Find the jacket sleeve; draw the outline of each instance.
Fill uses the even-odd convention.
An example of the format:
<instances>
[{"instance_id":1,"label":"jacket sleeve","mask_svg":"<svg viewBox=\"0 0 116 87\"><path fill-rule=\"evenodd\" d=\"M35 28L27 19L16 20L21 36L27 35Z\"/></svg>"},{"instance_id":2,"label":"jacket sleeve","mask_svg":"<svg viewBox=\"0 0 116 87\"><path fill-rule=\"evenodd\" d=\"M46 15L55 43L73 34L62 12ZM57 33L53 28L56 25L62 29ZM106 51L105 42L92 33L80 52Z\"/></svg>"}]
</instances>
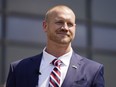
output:
<instances>
[{"instance_id":1,"label":"jacket sleeve","mask_svg":"<svg viewBox=\"0 0 116 87\"><path fill-rule=\"evenodd\" d=\"M103 65L101 65L96 73L94 78L92 87L105 87L104 80L104 69Z\"/></svg>"},{"instance_id":2,"label":"jacket sleeve","mask_svg":"<svg viewBox=\"0 0 116 87\"><path fill-rule=\"evenodd\" d=\"M15 79L14 68L11 64L10 67L7 79L6 83L6 87L16 87L15 82L16 80Z\"/></svg>"}]
</instances>

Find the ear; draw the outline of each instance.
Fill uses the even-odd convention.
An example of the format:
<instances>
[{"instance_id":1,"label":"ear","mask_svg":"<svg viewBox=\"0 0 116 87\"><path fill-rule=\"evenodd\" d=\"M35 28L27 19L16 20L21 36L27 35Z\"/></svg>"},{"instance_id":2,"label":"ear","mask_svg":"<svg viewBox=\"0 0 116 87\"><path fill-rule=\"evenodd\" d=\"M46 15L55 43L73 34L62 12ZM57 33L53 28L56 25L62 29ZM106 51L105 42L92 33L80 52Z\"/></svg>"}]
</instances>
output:
<instances>
[{"instance_id":1,"label":"ear","mask_svg":"<svg viewBox=\"0 0 116 87\"><path fill-rule=\"evenodd\" d=\"M47 23L44 19L43 24L43 29L45 33L47 30Z\"/></svg>"},{"instance_id":2,"label":"ear","mask_svg":"<svg viewBox=\"0 0 116 87\"><path fill-rule=\"evenodd\" d=\"M75 23L75 28L77 26Z\"/></svg>"},{"instance_id":3,"label":"ear","mask_svg":"<svg viewBox=\"0 0 116 87\"><path fill-rule=\"evenodd\" d=\"M75 23L74 27L75 25L75 30L77 26Z\"/></svg>"}]
</instances>

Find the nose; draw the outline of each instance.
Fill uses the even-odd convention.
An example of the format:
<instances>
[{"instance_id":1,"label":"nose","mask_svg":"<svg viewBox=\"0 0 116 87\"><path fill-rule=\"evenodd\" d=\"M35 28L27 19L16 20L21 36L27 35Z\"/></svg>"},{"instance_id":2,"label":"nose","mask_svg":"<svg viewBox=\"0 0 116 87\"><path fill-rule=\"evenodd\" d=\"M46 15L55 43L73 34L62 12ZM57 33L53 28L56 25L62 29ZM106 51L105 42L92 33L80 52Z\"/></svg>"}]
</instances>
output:
<instances>
[{"instance_id":1,"label":"nose","mask_svg":"<svg viewBox=\"0 0 116 87\"><path fill-rule=\"evenodd\" d=\"M69 28L67 24L68 23L65 23L61 26L61 30L62 29L68 30Z\"/></svg>"}]
</instances>

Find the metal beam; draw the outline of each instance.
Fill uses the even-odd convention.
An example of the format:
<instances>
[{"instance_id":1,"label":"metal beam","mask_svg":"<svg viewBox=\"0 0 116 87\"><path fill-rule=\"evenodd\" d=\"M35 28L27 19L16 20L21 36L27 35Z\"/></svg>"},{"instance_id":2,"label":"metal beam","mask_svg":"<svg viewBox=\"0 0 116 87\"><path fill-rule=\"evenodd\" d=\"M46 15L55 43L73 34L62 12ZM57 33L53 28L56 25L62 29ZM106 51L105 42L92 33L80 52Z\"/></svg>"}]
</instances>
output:
<instances>
[{"instance_id":1,"label":"metal beam","mask_svg":"<svg viewBox=\"0 0 116 87\"><path fill-rule=\"evenodd\" d=\"M2 0L2 16L1 20L2 18L1 22L2 24L1 23L2 27L1 25L2 29L1 42L2 40L1 45L1 69L2 67L1 74L1 84L4 84L5 83L5 79L6 69L5 71L6 67L5 68L6 63L5 65L6 59L6 41L5 43L6 39L6 0Z\"/></svg>"},{"instance_id":2,"label":"metal beam","mask_svg":"<svg viewBox=\"0 0 116 87\"><path fill-rule=\"evenodd\" d=\"M89 0L86 0L86 20L88 21L86 21L87 35L87 50L86 54L87 52L87 57L91 59L92 59L92 23L91 10L91 2L93 1Z\"/></svg>"}]
</instances>

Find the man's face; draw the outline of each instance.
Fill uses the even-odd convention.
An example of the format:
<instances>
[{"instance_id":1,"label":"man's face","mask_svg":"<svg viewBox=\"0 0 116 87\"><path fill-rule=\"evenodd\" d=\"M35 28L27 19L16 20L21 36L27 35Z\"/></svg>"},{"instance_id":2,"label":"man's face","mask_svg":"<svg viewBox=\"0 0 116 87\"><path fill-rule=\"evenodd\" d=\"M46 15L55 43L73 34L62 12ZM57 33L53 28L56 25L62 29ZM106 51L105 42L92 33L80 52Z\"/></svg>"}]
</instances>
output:
<instances>
[{"instance_id":1,"label":"man's face","mask_svg":"<svg viewBox=\"0 0 116 87\"><path fill-rule=\"evenodd\" d=\"M75 30L76 26L75 21L75 17L73 13L69 10L65 10L59 9L61 10L57 10L52 13L48 19L48 21L46 22L44 22L44 29L47 34L48 43L49 41L54 42L60 44L68 44L74 39L75 35Z\"/></svg>"}]
</instances>

